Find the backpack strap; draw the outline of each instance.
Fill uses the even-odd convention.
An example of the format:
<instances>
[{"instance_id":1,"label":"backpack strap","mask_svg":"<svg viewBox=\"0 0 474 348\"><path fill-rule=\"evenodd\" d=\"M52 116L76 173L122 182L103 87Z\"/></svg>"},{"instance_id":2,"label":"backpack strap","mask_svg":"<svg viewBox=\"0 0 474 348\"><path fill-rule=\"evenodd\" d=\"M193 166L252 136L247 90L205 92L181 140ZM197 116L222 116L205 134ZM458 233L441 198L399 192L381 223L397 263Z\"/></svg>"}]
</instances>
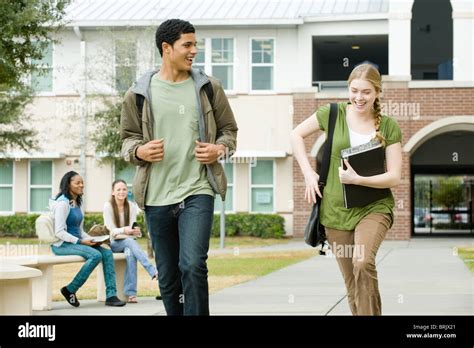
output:
<instances>
[{"instance_id":1,"label":"backpack strap","mask_svg":"<svg viewBox=\"0 0 474 348\"><path fill-rule=\"evenodd\" d=\"M330 103L330 112L328 125L326 145L324 151L322 159L322 165L320 173L319 182L323 187L325 186L328 174L329 168L332 149L333 137L335 125L338 114L338 103Z\"/></svg>"},{"instance_id":2,"label":"backpack strap","mask_svg":"<svg viewBox=\"0 0 474 348\"><path fill-rule=\"evenodd\" d=\"M211 105L211 106L214 110L214 90L211 82L210 81L204 85L203 88ZM144 96L140 94L136 94L136 106L138 111L138 115L140 119L142 118L144 101Z\"/></svg>"}]
</instances>

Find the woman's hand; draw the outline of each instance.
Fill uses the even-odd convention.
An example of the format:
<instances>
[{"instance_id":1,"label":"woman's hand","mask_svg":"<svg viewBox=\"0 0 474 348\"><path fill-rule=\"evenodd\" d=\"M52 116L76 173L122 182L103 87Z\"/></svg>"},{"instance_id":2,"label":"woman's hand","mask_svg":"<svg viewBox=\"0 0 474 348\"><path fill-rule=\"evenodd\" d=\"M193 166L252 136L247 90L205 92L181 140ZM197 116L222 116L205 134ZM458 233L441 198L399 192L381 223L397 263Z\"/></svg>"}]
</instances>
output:
<instances>
[{"instance_id":1,"label":"woman's hand","mask_svg":"<svg viewBox=\"0 0 474 348\"><path fill-rule=\"evenodd\" d=\"M124 228L124 233L127 235L133 235L134 229L131 228L127 226L127 227Z\"/></svg>"},{"instance_id":2,"label":"woman's hand","mask_svg":"<svg viewBox=\"0 0 474 348\"><path fill-rule=\"evenodd\" d=\"M82 245L92 246L96 246L101 244L102 243L98 243L91 241L93 240L87 239L80 240Z\"/></svg>"},{"instance_id":3,"label":"woman's hand","mask_svg":"<svg viewBox=\"0 0 474 348\"><path fill-rule=\"evenodd\" d=\"M319 179L319 175L313 170L304 173L306 187L305 192L305 196L304 196L308 203L316 203L317 199L316 194L322 199L322 195L319 189L318 183Z\"/></svg>"},{"instance_id":4,"label":"woman's hand","mask_svg":"<svg viewBox=\"0 0 474 348\"><path fill-rule=\"evenodd\" d=\"M346 158L345 160L344 158L344 162L347 168L345 171L342 167L339 167L339 178L341 183L344 184L353 184L357 185L359 182L360 177L350 165Z\"/></svg>"},{"instance_id":5,"label":"woman's hand","mask_svg":"<svg viewBox=\"0 0 474 348\"><path fill-rule=\"evenodd\" d=\"M133 231L132 233L134 236L141 237L142 235L141 231L139 227L134 227L136 228L131 231Z\"/></svg>"}]
</instances>

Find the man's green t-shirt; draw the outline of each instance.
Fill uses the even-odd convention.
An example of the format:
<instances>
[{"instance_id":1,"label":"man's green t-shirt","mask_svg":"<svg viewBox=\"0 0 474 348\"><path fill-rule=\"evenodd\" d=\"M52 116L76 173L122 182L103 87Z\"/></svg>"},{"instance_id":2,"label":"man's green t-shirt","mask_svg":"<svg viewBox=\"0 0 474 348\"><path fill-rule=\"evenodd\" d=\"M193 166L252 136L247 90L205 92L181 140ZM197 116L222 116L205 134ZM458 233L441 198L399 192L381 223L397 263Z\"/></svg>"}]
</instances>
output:
<instances>
[{"instance_id":1,"label":"man's green t-shirt","mask_svg":"<svg viewBox=\"0 0 474 348\"><path fill-rule=\"evenodd\" d=\"M341 150L351 147L350 145L349 130L346 120L346 109L348 102L338 103L338 117L335 126L331 157L329 171L326 185L324 189L323 197L321 207L321 222L324 226L335 229L342 230L353 231L359 222L368 214L377 212L389 214L391 218L391 226L393 223L393 215L394 199L392 193L390 196L372 203L364 207L346 208L344 206L342 185L339 179L339 173L338 169L341 164ZM401 141L402 137L400 128L397 122L392 118L382 114L380 130L386 141L386 146L388 146ZM319 108L316 113L317 120L321 129L326 131L328 127L330 109L330 105L328 104Z\"/></svg>"},{"instance_id":2,"label":"man's green t-shirt","mask_svg":"<svg viewBox=\"0 0 474 348\"><path fill-rule=\"evenodd\" d=\"M191 195L202 194L215 195L207 179L205 166L198 162L195 156L195 140L199 139L198 125L199 113L196 93L194 83L191 77L184 81L174 83L162 80L155 74L151 81L151 105L154 122L154 140L163 138L164 150L164 156L163 161L152 163L151 173L147 188L145 204L152 206L161 206L179 203Z\"/></svg>"}]
</instances>

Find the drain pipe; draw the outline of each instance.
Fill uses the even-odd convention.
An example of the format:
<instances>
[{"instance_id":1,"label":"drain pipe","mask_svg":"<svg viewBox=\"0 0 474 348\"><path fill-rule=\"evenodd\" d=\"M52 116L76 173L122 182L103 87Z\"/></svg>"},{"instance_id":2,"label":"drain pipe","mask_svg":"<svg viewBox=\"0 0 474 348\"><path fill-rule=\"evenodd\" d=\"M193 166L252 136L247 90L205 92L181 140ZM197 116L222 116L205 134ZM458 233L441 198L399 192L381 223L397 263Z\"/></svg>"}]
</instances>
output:
<instances>
[{"instance_id":1,"label":"drain pipe","mask_svg":"<svg viewBox=\"0 0 474 348\"><path fill-rule=\"evenodd\" d=\"M79 92L80 96L79 105L80 127L80 172L83 179L84 183L87 183L87 166L86 162L87 148L87 129L86 94L86 85L87 81L86 76L86 43L83 35L78 25L73 27L74 32L80 41L80 67Z\"/></svg>"}]
</instances>

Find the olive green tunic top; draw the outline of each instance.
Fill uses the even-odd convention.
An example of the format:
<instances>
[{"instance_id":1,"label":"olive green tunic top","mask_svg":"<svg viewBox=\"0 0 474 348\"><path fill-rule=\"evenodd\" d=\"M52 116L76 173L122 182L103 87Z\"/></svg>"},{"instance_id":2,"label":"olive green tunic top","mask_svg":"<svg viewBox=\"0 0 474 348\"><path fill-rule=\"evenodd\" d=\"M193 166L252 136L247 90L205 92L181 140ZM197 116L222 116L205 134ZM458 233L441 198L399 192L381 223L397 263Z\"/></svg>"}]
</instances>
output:
<instances>
[{"instance_id":1,"label":"olive green tunic top","mask_svg":"<svg viewBox=\"0 0 474 348\"><path fill-rule=\"evenodd\" d=\"M391 219L390 228L394 220L393 215L394 199L392 193L387 197L363 207L347 208L344 207L343 193L343 188L339 178L339 173L338 169L341 164L341 150L345 149L350 147L349 130L346 120L346 108L349 102L338 103L338 117L335 126L331 157L327 181L324 191L321 207L321 224L327 227L340 230L353 231L360 221L366 216L371 213L385 213L390 215ZM401 141L402 137L400 128L397 122L392 118L382 114L380 130L386 141L386 147ZM316 115L320 129L326 131L328 127L330 105L328 104L321 107L317 110Z\"/></svg>"}]
</instances>

